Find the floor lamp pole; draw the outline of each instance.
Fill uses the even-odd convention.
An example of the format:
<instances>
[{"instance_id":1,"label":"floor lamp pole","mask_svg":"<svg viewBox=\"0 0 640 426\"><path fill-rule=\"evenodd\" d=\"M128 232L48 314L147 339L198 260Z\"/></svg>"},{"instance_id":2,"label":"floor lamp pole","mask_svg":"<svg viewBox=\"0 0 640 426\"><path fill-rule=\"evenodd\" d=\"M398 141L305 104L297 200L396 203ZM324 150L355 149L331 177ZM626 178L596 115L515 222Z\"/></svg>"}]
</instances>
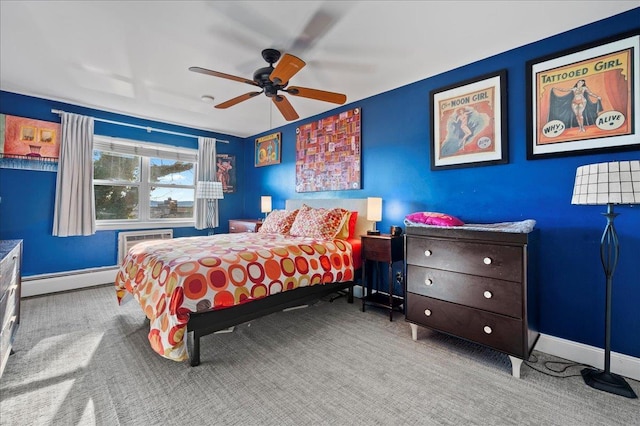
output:
<instances>
[{"instance_id":1,"label":"floor lamp pole","mask_svg":"<svg viewBox=\"0 0 640 426\"><path fill-rule=\"evenodd\" d=\"M611 373L610 368L610 358L611 308L612 278L618 261L619 251L619 246L618 237L614 225L614 219L618 214L614 213L612 203L607 203L607 212L602 214L607 218L607 224L601 239L600 250L600 255L606 279L605 337L605 355L604 372L594 368L586 368L581 371L582 376L586 384L596 389L601 390L630 398L637 398L636 394L622 376Z\"/></svg>"},{"instance_id":2,"label":"floor lamp pole","mask_svg":"<svg viewBox=\"0 0 640 426\"><path fill-rule=\"evenodd\" d=\"M214 204L213 203L213 199L207 199L207 222L208 234L211 235L211 230L213 227L213 208Z\"/></svg>"}]
</instances>

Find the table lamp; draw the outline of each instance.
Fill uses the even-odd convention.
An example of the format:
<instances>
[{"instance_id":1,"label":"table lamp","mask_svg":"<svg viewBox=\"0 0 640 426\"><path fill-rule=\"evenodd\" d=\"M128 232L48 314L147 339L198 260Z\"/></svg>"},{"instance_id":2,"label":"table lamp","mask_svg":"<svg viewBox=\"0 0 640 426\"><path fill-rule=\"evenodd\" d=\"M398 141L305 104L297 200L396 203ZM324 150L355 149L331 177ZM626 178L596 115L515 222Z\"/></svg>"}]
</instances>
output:
<instances>
[{"instance_id":1,"label":"table lamp","mask_svg":"<svg viewBox=\"0 0 640 426\"><path fill-rule=\"evenodd\" d=\"M270 196L261 196L261 212L265 214L265 220L267 216L272 210L272 197Z\"/></svg>"},{"instance_id":2,"label":"table lamp","mask_svg":"<svg viewBox=\"0 0 640 426\"><path fill-rule=\"evenodd\" d=\"M373 229L366 232L369 235L380 235L380 231L376 229L376 222L381 221L382 215L382 198L378 197L367 197L367 220L373 222Z\"/></svg>"}]
</instances>

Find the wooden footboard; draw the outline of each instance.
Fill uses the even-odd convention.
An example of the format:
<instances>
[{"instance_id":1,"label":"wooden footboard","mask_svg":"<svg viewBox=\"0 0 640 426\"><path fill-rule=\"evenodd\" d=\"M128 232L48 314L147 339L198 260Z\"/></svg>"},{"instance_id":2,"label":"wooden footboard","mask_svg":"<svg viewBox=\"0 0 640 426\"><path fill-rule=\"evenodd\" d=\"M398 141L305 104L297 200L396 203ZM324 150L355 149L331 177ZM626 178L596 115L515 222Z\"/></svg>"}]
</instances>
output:
<instances>
[{"instance_id":1,"label":"wooden footboard","mask_svg":"<svg viewBox=\"0 0 640 426\"><path fill-rule=\"evenodd\" d=\"M200 365L200 338L206 335L291 307L297 306L342 290L348 290L347 303L353 303L353 291L354 281L349 282L335 283L305 287L287 291L243 304L214 311L191 314L187 327L187 344L191 367Z\"/></svg>"}]
</instances>

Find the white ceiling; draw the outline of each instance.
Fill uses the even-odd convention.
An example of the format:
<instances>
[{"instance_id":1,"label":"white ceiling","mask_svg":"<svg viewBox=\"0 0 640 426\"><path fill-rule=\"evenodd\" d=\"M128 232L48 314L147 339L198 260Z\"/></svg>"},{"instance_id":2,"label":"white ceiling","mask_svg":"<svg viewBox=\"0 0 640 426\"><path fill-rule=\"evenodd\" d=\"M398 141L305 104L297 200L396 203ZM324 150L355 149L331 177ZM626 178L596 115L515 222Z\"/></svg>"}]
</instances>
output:
<instances>
[{"instance_id":1,"label":"white ceiling","mask_svg":"<svg viewBox=\"0 0 640 426\"><path fill-rule=\"evenodd\" d=\"M202 95L214 95L216 104L257 89L247 84L187 71L191 65L251 79L255 70L268 65L261 57L262 48L273 47L298 56L308 64L290 80L292 85L345 93L348 104L443 72L640 6L640 1L352 1L12 1L0 0L0 89L140 117L246 137L286 124L279 112L263 94L225 110L215 109L200 99ZM333 109L335 104L289 96L289 100L302 119ZM321 14L329 23L305 41L302 34L310 19Z\"/></svg>"}]
</instances>

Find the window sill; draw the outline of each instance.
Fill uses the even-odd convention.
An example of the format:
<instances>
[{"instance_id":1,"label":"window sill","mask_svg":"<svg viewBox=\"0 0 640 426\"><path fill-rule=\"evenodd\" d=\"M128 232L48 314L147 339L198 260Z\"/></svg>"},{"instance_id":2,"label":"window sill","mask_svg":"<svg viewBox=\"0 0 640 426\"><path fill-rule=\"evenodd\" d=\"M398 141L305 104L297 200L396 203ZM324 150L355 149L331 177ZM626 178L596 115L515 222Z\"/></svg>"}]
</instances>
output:
<instances>
[{"instance_id":1,"label":"window sill","mask_svg":"<svg viewBox=\"0 0 640 426\"><path fill-rule=\"evenodd\" d=\"M192 220L165 220L167 221L141 222L112 222L104 221L96 223L96 231L111 230L124 230L147 229L172 228L185 227L195 227L195 222Z\"/></svg>"}]
</instances>

